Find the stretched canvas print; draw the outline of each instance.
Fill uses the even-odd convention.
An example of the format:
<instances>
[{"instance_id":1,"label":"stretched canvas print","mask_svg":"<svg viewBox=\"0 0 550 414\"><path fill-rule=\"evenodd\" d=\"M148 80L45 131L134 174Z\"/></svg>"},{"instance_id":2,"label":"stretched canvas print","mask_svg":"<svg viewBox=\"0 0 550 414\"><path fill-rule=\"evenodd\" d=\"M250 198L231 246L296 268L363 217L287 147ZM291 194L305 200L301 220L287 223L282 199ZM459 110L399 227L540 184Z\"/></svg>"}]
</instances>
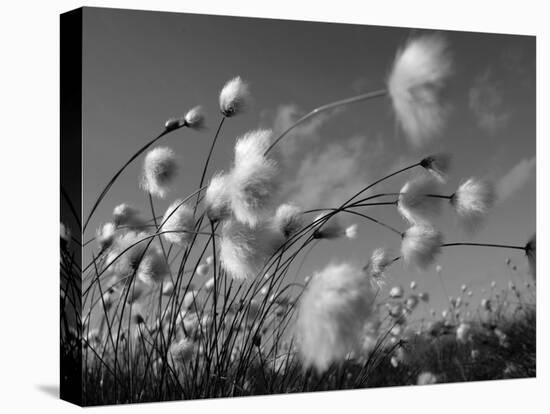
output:
<instances>
[{"instance_id":1,"label":"stretched canvas print","mask_svg":"<svg viewBox=\"0 0 550 414\"><path fill-rule=\"evenodd\" d=\"M536 376L535 69L536 37L528 36L252 18L81 7L61 15L61 330L61 398L83 406L321 391L532 377Z\"/></svg>"}]
</instances>

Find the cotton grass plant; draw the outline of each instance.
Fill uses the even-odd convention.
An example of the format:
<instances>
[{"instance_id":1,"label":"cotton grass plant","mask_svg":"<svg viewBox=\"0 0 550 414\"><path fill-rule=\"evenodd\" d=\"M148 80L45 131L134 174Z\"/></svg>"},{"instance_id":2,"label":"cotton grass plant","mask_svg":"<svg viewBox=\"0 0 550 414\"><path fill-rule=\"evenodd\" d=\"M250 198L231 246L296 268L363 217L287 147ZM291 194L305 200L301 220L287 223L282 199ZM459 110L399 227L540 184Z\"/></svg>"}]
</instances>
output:
<instances>
[{"instance_id":1,"label":"cotton grass plant","mask_svg":"<svg viewBox=\"0 0 550 414\"><path fill-rule=\"evenodd\" d=\"M407 292L400 286L385 288L392 266L405 265L427 270L449 246L469 246L510 249L524 252L534 275L536 253L534 238L523 246L455 241L446 242L431 220L441 213L446 201L467 231L480 224L495 200L491 185L484 180L468 179L451 195L442 192L451 165L447 154L432 154L364 186L340 205L319 206L309 212L282 197L278 155L272 152L291 130L321 113L342 106L385 97L391 101L398 122L412 146L424 145L443 129L446 112L439 95L453 69L447 43L441 35L424 35L410 39L395 57L385 88L326 104L312 110L277 136L268 130L252 130L236 139L233 157L222 169L209 173L210 160L227 119L239 123L239 115L251 105L250 86L238 76L225 83L218 98L221 117L204 162L195 192L183 196L173 184L182 160L167 144L153 146L163 137L183 127L203 131L206 119L200 105L190 109L184 116L168 120L160 134L143 146L118 170L97 197L83 226L84 233L96 209L130 164L143 157L140 182L151 217L120 199L111 221L97 229L96 244L87 244L93 260L78 270L66 251L62 257L63 274L82 274L82 297L83 312L74 335L65 327L67 352L82 353L86 403L153 401L180 398L198 398L323 389L356 388L376 384L375 373L390 364L397 370L411 361L406 345L418 330L412 317L429 303L428 293ZM306 254L319 243L347 243L357 238L358 224L344 225L344 216L386 229L396 237L394 246L376 248L363 263L348 263L345 258L311 274L294 276ZM472 328L458 315L463 309L463 299L445 312L449 322L419 332L439 332L459 326L455 334L462 345L470 340ZM419 174L392 192L376 193L377 185L415 168ZM394 225L373 217L370 212L374 206L395 211L406 219ZM156 214L155 199L173 197L165 213ZM427 372L410 383L433 384L435 375ZM70 296L78 310L77 298L66 294L72 286L67 282L63 302ZM493 311L486 304L483 312Z\"/></svg>"}]
</instances>

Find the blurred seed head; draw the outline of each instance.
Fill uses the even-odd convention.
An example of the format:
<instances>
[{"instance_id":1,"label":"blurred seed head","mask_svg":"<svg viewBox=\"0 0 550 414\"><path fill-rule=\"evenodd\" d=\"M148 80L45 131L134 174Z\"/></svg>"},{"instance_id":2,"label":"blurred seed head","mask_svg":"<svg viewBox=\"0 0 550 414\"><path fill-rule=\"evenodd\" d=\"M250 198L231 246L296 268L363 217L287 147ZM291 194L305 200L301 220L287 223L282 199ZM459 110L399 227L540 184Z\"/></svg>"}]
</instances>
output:
<instances>
[{"instance_id":1,"label":"blurred seed head","mask_svg":"<svg viewBox=\"0 0 550 414\"><path fill-rule=\"evenodd\" d=\"M215 222L218 221L223 220L229 217L231 213L229 191L229 176L220 171L212 177L206 191L205 197L206 211L209 219Z\"/></svg>"},{"instance_id":2,"label":"blurred seed head","mask_svg":"<svg viewBox=\"0 0 550 414\"><path fill-rule=\"evenodd\" d=\"M429 225L421 225L415 224L406 231L402 240L401 251L403 257L406 264L415 266L420 269L425 269L431 265L435 260L441 249L442 241L442 234Z\"/></svg>"},{"instance_id":3,"label":"blurred seed head","mask_svg":"<svg viewBox=\"0 0 550 414\"><path fill-rule=\"evenodd\" d=\"M420 36L410 39L405 46L398 52L388 80L388 88L398 122L413 145L419 146L427 142L441 131L446 117L446 109L439 101L439 95L452 70L452 64L446 40L442 36L433 34Z\"/></svg>"},{"instance_id":4,"label":"blurred seed head","mask_svg":"<svg viewBox=\"0 0 550 414\"><path fill-rule=\"evenodd\" d=\"M203 277L207 275L209 271L209 266L206 264L199 264L201 265L197 266L197 273L198 275Z\"/></svg>"},{"instance_id":5,"label":"blurred seed head","mask_svg":"<svg viewBox=\"0 0 550 414\"><path fill-rule=\"evenodd\" d=\"M222 227L219 247L220 261L222 266L229 276L236 280L243 280L257 277L262 274L262 271L268 260L284 242L282 234L273 230L269 223L262 222L253 228L236 220L231 219L225 222Z\"/></svg>"},{"instance_id":6,"label":"blurred seed head","mask_svg":"<svg viewBox=\"0 0 550 414\"><path fill-rule=\"evenodd\" d=\"M170 205L164 214L160 231L163 232L162 237L169 242L181 246L187 243L192 239L193 235L195 221L193 215L193 209L185 203L181 199L177 199Z\"/></svg>"},{"instance_id":7,"label":"blurred seed head","mask_svg":"<svg viewBox=\"0 0 550 414\"><path fill-rule=\"evenodd\" d=\"M390 289L389 296L394 299L402 298L404 293L404 291L402 287L400 286L395 286Z\"/></svg>"},{"instance_id":8,"label":"blurred seed head","mask_svg":"<svg viewBox=\"0 0 550 414\"><path fill-rule=\"evenodd\" d=\"M148 249L145 255L142 259L137 271L137 278L148 285L161 283L169 274L169 267L163 255L155 249Z\"/></svg>"},{"instance_id":9,"label":"blurred seed head","mask_svg":"<svg viewBox=\"0 0 550 414\"><path fill-rule=\"evenodd\" d=\"M116 227L125 226L132 228L137 228L146 225L142 218L141 219L139 210L125 203L115 206L113 213L113 221Z\"/></svg>"},{"instance_id":10,"label":"blurred seed head","mask_svg":"<svg viewBox=\"0 0 550 414\"><path fill-rule=\"evenodd\" d=\"M274 219L273 223L276 229L282 233L287 239L297 233L303 226L303 219L301 214L301 210L296 206L291 204L282 204L276 210Z\"/></svg>"},{"instance_id":11,"label":"blurred seed head","mask_svg":"<svg viewBox=\"0 0 550 414\"><path fill-rule=\"evenodd\" d=\"M170 186L178 172L178 167L176 155L169 147L158 147L151 150L146 154L143 166L141 182L142 189L155 197L164 198L170 190Z\"/></svg>"},{"instance_id":12,"label":"blurred seed head","mask_svg":"<svg viewBox=\"0 0 550 414\"><path fill-rule=\"evenodd\" d=\"M342 362L349 353L360 349L362 338L362 330L373 311L375 294L369 281L361 270L349 264L331 264L321 271L314 275L300 299L296 324L299 340L299 349L301 358L305 367L313 366L319 373L323 372L334 362Z\"/></svg>"},{"instance_id":13,"label":"blurred seed head","mask_svg":"<svg viewBox=\"0 0 550 414\"><path fill-rule=\"evenodd\" d=\"M100 250L104 250L112 246L115 236L116 231L116 227L113 223L109 222L102 225L96 232L96 237Z\"/></svg>"},{"instance_id":14,"label":"blurred seed head","mask_svg":"<svg viewBox=\"0 0 550 414\"><path fill-rule=\"evenodd\" d=\"M427 195L436 195L440 194L440 189L438 181L430 175L422 175L406 183L401 190L398 199L397 207L400 214L411 224L419 224L426 223L440 212L441 208L441 198L431 197Z\"/></svg>"},{"instance_id":15,"label":"blurred seed head","mask_svg":"<svg viewBox=\"0 0 550 414\"><path fill-rule=\"evenodd\" d=\"M230 172L230 187L229 196L234 217L239 221L253 227L261 221L272 216L280 184L279 180L277 163L273 160L264 156L264 152L269 146L272 134L271 130L256 130L247 133L238 139L235 148L235 159L233 167Z\"/></svg>"},{"instance_id":16,"label":"blurred seed head","mask_svg":"<svg viewBox=\"0 0 550 414\"><path fill-rule=\"evenodd\" d=\"M437 377L433 374L430 372L423 372L418 375L417 381L417 385L429 385L436 384L437 382Z\"/></svg>"},{"instance_id":17,"label":"blurred seed head","mask_svg":"<svg viewBox=\"0 0 550 414\"><path fill-rule=\"evenodd\" d=\"M380 248L376 248L373 252L370 259L365 267L367 273L377 285L381 288L385 285L385 278L386 280L385 272L388 266L392 264L394 260L386 249Z\"/></svg>"}]
</instances>

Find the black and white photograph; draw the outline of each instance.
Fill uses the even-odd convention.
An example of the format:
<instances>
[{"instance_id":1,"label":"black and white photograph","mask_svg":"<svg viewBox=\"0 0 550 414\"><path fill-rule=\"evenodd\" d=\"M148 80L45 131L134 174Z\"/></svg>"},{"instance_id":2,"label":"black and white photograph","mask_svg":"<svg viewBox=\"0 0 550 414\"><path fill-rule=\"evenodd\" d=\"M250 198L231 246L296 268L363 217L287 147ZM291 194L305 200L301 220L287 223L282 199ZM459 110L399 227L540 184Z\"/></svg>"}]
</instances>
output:
<instances>
[{"instance_id":1,"label":"black and white photograph","mask_svg":"<svg viewBox=\"0 0 550 414\"><path fill-rule=\"evenodd\" d=\"M537 266L536 225L536 36L85 7L61 16L61 288L60 295L61 397L83 406L267 395L536 377Z\"/></svg>"}]
</instances>

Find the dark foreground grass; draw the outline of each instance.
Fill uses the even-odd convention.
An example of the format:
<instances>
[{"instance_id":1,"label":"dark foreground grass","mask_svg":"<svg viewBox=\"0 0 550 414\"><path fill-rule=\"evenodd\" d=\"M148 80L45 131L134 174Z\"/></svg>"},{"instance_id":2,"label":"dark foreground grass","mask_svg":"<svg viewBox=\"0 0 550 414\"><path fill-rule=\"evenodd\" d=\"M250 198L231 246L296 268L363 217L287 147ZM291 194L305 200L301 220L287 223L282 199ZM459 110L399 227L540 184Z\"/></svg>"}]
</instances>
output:
<instances>
[{"instance_id":1,"label":"dark foreground grass","mask_svg":"<svg viewBox=\"0 0 550 414\"><path fill-rule=\"evenodd\" d=\"M501 317L497 320L472 322L471 338L466 342L458 342L455 332L456 326L440 323L404 339L393 345L387 344L381 347L368 358L350 360L319 375L311 370L303 370L297 358L292 357L279 361L264 361L260 354L246 370L234 364L219 372L210 369L210 378L184 378L181 371L176 375L167 375L157 366L145 372L139 353L126 365L130 369L121 371L115 384L112 376L95 357L83 350L83 358L87 354L90 361L83 375L83 405L97 405L256 395L351 389L411 385L417 384L419 374L429 372L435 375L438 383L493 380L512 378L527 378L536 376L536 313L534 307L530 307L513 316ZM397 363L391 364L391 357L398 355Z\"/></svg>"}]
</instances>

